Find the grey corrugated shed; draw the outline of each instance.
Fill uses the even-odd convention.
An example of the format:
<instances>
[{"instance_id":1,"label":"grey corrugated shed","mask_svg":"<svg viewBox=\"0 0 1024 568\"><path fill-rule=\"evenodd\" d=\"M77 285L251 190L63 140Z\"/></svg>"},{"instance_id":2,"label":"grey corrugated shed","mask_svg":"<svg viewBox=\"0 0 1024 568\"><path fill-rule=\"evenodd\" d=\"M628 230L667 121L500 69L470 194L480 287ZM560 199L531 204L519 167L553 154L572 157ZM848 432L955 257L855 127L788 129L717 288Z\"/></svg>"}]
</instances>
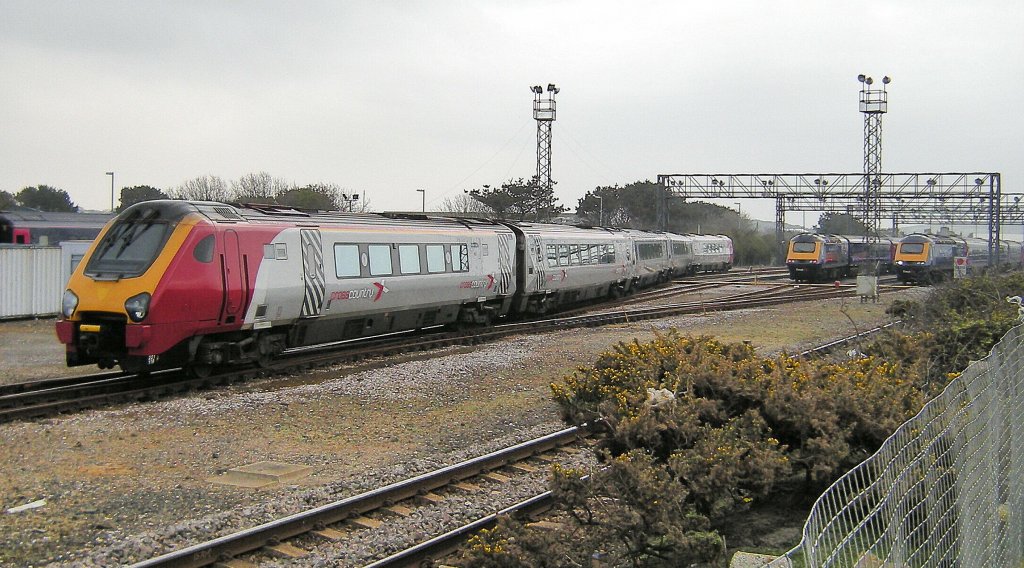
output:
<instances>
[{"instance_id":1,"label":"grey corrugated shed","mask_svg":"<svg viewBox=\"0 0 1024 568\"><path fill-rule=\"evenodd\" d=\"M40 316L53 316L59 312L61 299L65 285L61 268L61 248L57 246L0 245L0 319Z\"/></svg>"}]
</instances>

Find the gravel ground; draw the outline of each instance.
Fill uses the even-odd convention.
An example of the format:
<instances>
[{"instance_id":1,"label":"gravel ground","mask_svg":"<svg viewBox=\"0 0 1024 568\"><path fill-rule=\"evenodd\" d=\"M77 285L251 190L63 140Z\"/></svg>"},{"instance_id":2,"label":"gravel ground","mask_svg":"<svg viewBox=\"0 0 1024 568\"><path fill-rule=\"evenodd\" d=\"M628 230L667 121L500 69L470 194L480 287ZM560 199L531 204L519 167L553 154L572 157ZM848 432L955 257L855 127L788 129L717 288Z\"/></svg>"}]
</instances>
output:
<instances>
[{"instance_id":1,"label":"gravel ground","mask_svg":"<svg viewBox=\"0 0 1024 568\"><path fill-rule=\"evenodd\" d=\"M411 356L406 360L333 367L299 375L267 379L167 400L123 406L34 422L0 425L0 511L45 499L41 507L0 515L0 566L109 566L134 562L205 539L374 488L563 427L547 387L618 341L650 339L656 331L676 327L687 333L715 335L726 341L748 340L764 354L784 349L792 351L887 321L884 310L896 295L885 295L879 304L838 300L651 321L514 338L477 348L455 348ZM0 381L68 373L50 321L0 322ZM367 531L363 542L340 551L319 543L309 566L353 566L383 552L429 532L440 523L455 523L483 511L468 511L454 502L400 523L391 532ZM210 481L227 469L266 460L309 466L313 473L284 485L248 490ZM544 485L543 475L515 492L526 494Z\"/></svg>"}]
</instances>

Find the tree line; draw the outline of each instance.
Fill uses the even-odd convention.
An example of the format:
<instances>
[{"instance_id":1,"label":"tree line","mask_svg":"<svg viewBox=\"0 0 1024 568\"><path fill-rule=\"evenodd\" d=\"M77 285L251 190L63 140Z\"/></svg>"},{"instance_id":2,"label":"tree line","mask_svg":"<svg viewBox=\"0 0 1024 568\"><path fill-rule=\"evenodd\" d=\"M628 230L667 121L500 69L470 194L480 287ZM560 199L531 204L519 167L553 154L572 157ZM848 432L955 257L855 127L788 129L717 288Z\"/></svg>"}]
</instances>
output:
<instances>
[{"instance_id":1,"label":"tree line","mask_svg":"<svg viewBox=\"0 0 1024 568\"><path fill-rule=\"evenodd\" d=\"M216 201L276 205L308 209L355 211L365 211L369 209L369 201L335 184L322 182L299 186L265 172L245 174L238 179L226 182L218 176L206 175L187 180L178 186L164 190L148 185L127 186L121 188L117 213L139 202L157 199L177 199L199 201ZM65 190L43 184L27 187L15 193L0 190L0 210L9 210L19 207L54 212L79 212L81 207L72 201L69 194Z\"/></svg>"}]
</instances>

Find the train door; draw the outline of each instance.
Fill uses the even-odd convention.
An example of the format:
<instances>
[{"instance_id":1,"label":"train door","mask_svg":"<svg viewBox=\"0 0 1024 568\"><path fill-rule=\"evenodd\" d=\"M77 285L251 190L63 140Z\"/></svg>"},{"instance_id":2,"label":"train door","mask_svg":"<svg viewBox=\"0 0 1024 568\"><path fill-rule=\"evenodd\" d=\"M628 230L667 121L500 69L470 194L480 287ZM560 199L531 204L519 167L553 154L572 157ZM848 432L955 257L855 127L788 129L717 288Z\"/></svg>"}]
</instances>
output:
<instances>
[{"instance_id":1,"label":"train door","mask_svg":"<svg viewBox=\"0 0 1024 568\"><path fill-rule=\"evenodd\" d=\"M237 233L232 230L225 230L223 242L224 248L223 262L224 300L222 318L222 323L234 323L238 317L244 300L243 273Z\"/></svg>"},{"instance_id":2,"label":"train door","mask_svg":"<svg viewBox=\"0 0 1024 568\"><path fill-rule=\"evenodd\" d=\"M300 236L302 252L304 293L300 316L310 318L321 315L324 303L325 289L325 282L321 235L319 229L300 229Z\"/></svg>"},{"instance_id":3,"label":"train door","mask_svg":"<svg viewBox=\"0 0 1024 568\"><path fill-rule=\"evenodd\" d=\"M12 243L17 244L31 244L30 235L29 229L23 229L15 228L13 231L13 238Z\"/></svg>"}]
</instances>

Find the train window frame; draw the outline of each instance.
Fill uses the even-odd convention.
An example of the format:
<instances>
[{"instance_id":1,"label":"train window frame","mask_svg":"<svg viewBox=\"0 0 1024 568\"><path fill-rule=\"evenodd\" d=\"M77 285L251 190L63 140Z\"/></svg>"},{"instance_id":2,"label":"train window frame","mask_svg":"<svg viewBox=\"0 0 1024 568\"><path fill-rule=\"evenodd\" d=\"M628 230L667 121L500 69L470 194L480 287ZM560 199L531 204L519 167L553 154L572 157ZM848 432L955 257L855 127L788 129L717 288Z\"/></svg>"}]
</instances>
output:
<instances>
[{"instance_id":1,"label":"train window frame","mask_svg":"<svg viewBox=\"0 0 1024 568\"><path fill-rule=\"evenodd\" d=\"M215 249L215 236L211 234L200 239L193 248L193 258L200 263L208 264L213 262Z\"/></svg>"},{"instance_id":2,"label":"train window frame","mask_svg":"<svg viewBox=\"0 0 1024 568\"><path fill-rule=\"evenodd\" d=\"M412 274L421 274L421 270L420 249L419 245L413 244L398 244L399 267L399 271L401 275ZM416 266L411 265L414 261Z\"/></svg>"},{"instance_id":3,"label":"train window frame","mask_svg":"<svg viewBox=\"0 0 1024 568\"><path fill-rule=\"evenodd\" d=\"M357 278L361 276L361 256L358 244L350 243L334 243L335 270L336 277L340 279L349 278ZM350 252L354 252L354 256L344 256L339 254L339 252ZM342 268L349 268L343 273ZM352 270L353 265L355 270Z\"/></svg>"},{"instance_id":4,"label":"train window frame","mask_svg":"<svg viewBox=\"0 0 1024 568\"><path fill-rule=\"evenodd\" d=\"M798 253L814 253L817 247L817 243L813 242L795 241L792 248L793 252ZM803 245L809 245L811 248L805 250L806 247Z\"/></svg>"},{"instance_id":5,"label":"train window frame","mask_svg":"<svg viewBox=\"0 0 1024 568\"><path fill-rule=\"evenodd\" d=\"M388 276L393 275L393 261L391 253L391 245L387 244L367 244L368 269L370 276Z\"/></svg>"},{"instance_id":6,"label":"train window frame","mask_svg":"<svg viewBox=\"0 0 1024 568\"><path fill-rule=\"evenodd\" d=\"M546 260L548 268L556 268L558 265L558 260L557 249L556 245L552 244L548 244L546 247Z\"/></svg>"},{"instance_id":7,"label":"train window frame","mask_svg":"<svg viewBox=\"0 0 1024 568\"><path fill-rule=\"evenodd\" d=\"M456 243L449 246L451 259L452 271L456 273L469 272L470 268L469 251L468 245L464 243ZM456 259L458 259L458 264L456 263Z\"/></svg>"},{"instance_id":8,"label":"train window frame","mask_svg":"<svg viewBox=\"0 0 1024 568\"><path fill-rule=\"evenodd\" d=\"M919 255L925 253L925 243L917 242L905 242L900 244L899 252L902 254L915 255ZM907 247L912 245L911 250L907 250Z\"/></svg>"},{"instance_id":9,"label":"train window frame","mask_svg":"<svg viewBox=\"0 0 1024 568\"><path fill-rule=\"evenodd\" d=\"M447 272L447 266L445 260L445 249L444 245L438 244L428 244L424 246L425 250L425 255L427 263L427 273L432 274L438 274Z\"/></svg>"}]
</instances>

